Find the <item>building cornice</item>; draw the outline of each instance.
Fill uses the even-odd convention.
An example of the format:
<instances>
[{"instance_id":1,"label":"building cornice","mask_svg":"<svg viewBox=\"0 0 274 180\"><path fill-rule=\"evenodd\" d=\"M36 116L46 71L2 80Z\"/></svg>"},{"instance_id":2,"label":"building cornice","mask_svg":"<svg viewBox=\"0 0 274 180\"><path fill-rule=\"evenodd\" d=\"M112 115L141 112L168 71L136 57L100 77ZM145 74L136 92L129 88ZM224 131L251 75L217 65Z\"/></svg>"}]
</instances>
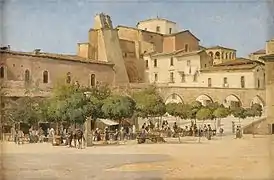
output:
<instances>
[{"instance_id":1,"label":"building cornice","mask_svg":"<svg viewBox=\"0 0 274 180\"><path fill-rule=\"evenodd\" d=\"M271 54L267 55L259 57L259 59L261 59L265 62L274 62L274 54Z\"/></svg>"}]
</instances>

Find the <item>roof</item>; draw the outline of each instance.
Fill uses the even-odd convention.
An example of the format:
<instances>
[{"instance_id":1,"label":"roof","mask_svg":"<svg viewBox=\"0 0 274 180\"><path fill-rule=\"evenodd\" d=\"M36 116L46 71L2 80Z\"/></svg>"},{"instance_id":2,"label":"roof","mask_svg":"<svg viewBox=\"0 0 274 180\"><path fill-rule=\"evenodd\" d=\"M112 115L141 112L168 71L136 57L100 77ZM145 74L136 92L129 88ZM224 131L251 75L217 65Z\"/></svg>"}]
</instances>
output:
<instances>
[{"instance_id":1,"label":"roof","mask_svg":"<svg viewBox=\"0 0 274 180\"><path fill-rule=\"evenodd\" d=\"M206 47L199 45L199 49L203 50L208 49Z\"/></svg>"},{"instance_id":2,"label":"roof","mask_svg":"<svg viewBox=\"0 0 274 180\"><path fill-rule=\"evenodd\" d=\"M100 121L105 124L105 125L110 126L118 125L119 123L116 122L108 119L97 119Z\"/></svg>"},{"instance_id":3,"label":"roof","mask_svg":"<svg viewBox=\"0 0 274 180\"><path fill-rule=\"evenodd\" d=\"M247 70L252 69L259 65L261 65L265 64L259 61L256 61L244 58L238 58L234 60L230 60L223 63L214 65L210 67L202 69L201 71L205 72L216 71L233 70Z\"/></svg>"},{"instance_id":4,"label":"roof","mask_svg":"<svg viewBox=\"0 0 274 180\"><path fill-rule=\"evenodd\" d=\"M48 58L60 60L71 61L83 63L98 64L112 65L113 66L114 64L109 62L101 61L94 60L85 58L75 55L60 54L48 53L40 52L37 54L36 54L32 52L22 52L18 51L4 50L0 50L0 53L5 53L15 55L23 56L27 56L41 58Z\"/></svg>"},{"instance_id":5,"label":"roof","mask_svg":"<svg viewBox=\"0 0 274 180\"><path fill-rule=\"evenodd\" d=\"M261 49L259 50L258 50L250 54L266 54L266 50L265 49Z\"/></svg>"},{"instance_id":6,"label":"roof","mask_svg":"<svg viewBox=\"0 0 274 180\"><path fill-rule=\"evenodd\" d=\"M184 30L182 31L170 34L163 34L163 36L174 36L185 33L189 33L191 35L196 39L199 41L200 41L194 34L189 31L191 30Z\"/></svg>"},{"instance_id":7,"label":"roof","mask_svg":"<svg viewBox=\"0 0 274 180\"><path fill-rule=\"evenodd\" d=\"M122 25L118 25L117 27L116 25L116 29L123 28L135 30L140 32L144 32L149 33L160 35L162 36L163 34L155 32L144 30L133 27L126 26Z\"/></svg>"},{"instance_id":8,"label":"roof","mask_svg":"<svg viewBox=\"0 0 274 180\"><path fill-rule=\"evenodd\" d=\"M144 20L139 21L137 24L138 25L140 23L144 22L153 21L157 20L164 21L176 24L176 22L166 19L157 17L156 18L152 18Z\"/></svg>"},{"instance_id":9,"label":"roof","mask_svg":"<svg viewBox=\"0 0 274 180\"><path fill-rule=\"evenodd\" d=\"M174 55L178 57L184 56L187 55L199 54L201 52L205 50L192 51L190 52L185 52L185 50L183 49L179 49L181 50L177 50L172 52L163 52L159 53L155 52L149 53L147 54L152 54L150 55L154 57L157 56L172 55Z\"/></svg>"},{"instance_id":10,"label":"roof","mask_svg":"<svg viewBox=\"0 0 274 180\"><path fill-rule=\"evenodd\" d=\"M225 47L217 45L218 46L212 46L207 48L205 48L209 50L210 49L224 49L237 51L234 49Z\"/></svg>"}]
</instances>

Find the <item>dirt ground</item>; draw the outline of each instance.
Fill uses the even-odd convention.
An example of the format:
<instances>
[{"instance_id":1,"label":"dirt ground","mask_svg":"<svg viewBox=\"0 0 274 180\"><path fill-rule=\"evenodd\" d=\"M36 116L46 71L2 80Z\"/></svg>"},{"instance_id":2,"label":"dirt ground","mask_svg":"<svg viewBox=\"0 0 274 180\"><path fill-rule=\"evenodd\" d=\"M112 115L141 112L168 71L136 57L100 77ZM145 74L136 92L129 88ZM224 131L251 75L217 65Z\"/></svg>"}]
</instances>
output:
<instances>
[{"instance_id":1,"label":"dirt ground","mask_svg":"<svg viewBox=\"0 0 274 180\"><path fill-rule=\"evenodd\" d=\"M94 171L92 177L86 179L115 179L114 177L122 179L134 179L133 177L140 179L220 179L274 179L274 177L271 173L274 168L274 164L272 159L274 139L272 136L258 136L254 137L247 135L242 139L235 139L231 136L222 137L216 137L210 141L202 139L200 144L197 139L192 137L184 138L179 145L177 139L169 140L173 143L159 144L138 144L131 142L126 145L114 146L89 147L81 150L77 150L72 148L60 147L54 147L49 144L27 144L22 146L18 146L12 143L5 143L2 156L16 157L19 163L19 154L26 156L33 157L38 154L40 161L33 161L32 164L38 166L39 163L43 163L43 156L48 162L53 161L55 155L62 154L59 158L59 163L66 161L67 157L75 156L75 158L85 155L91 157L96 158L96 165L92 160L77 166L80 170L82 165L87 169L92 168ZM6 172L13 165L9 165L8 158L4 163ZM72 169L70 177L78 171L77 168ZM96 176L99 170L106 176ZM24 170L17 168L17 173ZM63 179L61 177L55 176L55 179ZM98 171L93 168L98 166ZM149 175L145 173L153 173ZM41 169L46 168L41 166Z\"/></svg>"}]
</instances>

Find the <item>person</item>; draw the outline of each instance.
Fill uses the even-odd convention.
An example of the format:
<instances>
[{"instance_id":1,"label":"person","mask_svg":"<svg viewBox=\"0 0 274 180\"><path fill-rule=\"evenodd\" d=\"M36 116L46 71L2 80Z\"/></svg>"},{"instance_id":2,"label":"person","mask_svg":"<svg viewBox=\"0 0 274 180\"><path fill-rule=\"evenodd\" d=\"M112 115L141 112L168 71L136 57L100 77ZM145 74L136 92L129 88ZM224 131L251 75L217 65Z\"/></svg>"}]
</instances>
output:
<instances>
[{"instance_id":1,"label":"person","mask_svg":"<svg viewBox=\"0 0 274 180\"><path fill-rule=\"evenodd\" d=\"M118 141L119 132L118 129L115 129L114 137L114 141Z\"/></svg>"},{"instance_id":2,"label":"person","mask_svg":"<svg viewBox=\"0 0 274 180\"><path fill-rule=\"evenodd\" d=\"M177 123L175 121L173 127L174 132L176 132L178 128Z\"/></svg>"},{"instance_id":3,"label":"person","mask_svg":"<svg viewBox=\"0 0 274 180\"><path fill-rule=\"evenodd\" d=\"M109 132L108 127L105 127L105 133L104 131L105 135L105 141L109 141Z\"/></svg>"},{"instance_id":4,"label":"person","mask_svg":"<svg viewBox=\"0 0 274 180\"><path fill-rule=\"evenodd\" d=\"M120 140L123 141L124 139L125 131L124 133L124 128L122 126L120 129Z\"/></svg>"}]
</instances>

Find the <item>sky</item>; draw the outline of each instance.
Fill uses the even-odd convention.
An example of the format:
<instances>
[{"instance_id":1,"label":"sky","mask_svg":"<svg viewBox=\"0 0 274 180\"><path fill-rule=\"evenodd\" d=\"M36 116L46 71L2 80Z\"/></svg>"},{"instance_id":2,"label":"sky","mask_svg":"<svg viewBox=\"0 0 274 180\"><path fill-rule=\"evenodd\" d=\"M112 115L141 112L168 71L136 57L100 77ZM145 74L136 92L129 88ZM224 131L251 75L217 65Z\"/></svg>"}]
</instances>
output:
<instances>
[{"instance_id":1,"label":"sky","mask_svg":"<svg viewBox=\"0 0 274 180\"><path fill-rule=\"evenodd\" d=\"M212 46L219 45L236 49L238 56L246 56L250 53L265 47L265 42L274 37L274 15L269 13L274 5L265 1L241 0L214 0L156 0L152 1L146 0L68 0L0 0L0 18L1 22L0 32L1 36L0 40L0 44L5 45L10 45L12 50L21 51L32 51L38 48L45 52L75 54L78 42L87 42L88 36L88 31L93 25L93 20L96 13L103 12L111 16L114 26L123 25L135 27L137 22L145 19L158 17L169 19L176 22L180 30L189 30L201 40L200 44L204 46Z\"/></svg>"}]
</instances>

